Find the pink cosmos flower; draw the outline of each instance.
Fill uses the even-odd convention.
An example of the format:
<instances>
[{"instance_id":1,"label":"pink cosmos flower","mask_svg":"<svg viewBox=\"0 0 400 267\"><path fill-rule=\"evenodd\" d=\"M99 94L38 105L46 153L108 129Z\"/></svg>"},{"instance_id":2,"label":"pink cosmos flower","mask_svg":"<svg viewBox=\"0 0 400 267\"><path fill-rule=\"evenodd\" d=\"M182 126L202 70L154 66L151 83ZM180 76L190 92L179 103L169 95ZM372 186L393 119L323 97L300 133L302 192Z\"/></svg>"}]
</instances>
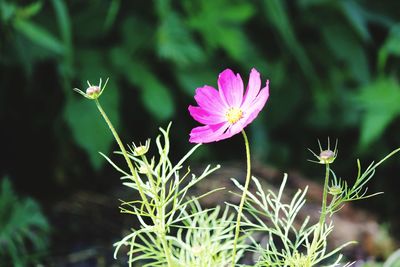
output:
<instances>
[{"instance_id":1,"label":"pink cosmos flower","mask_svg":"<svg viewBox=\"0 0 400 267\"><path fill-rule=\"evenodd\" d=\"M205 86L196 89L195 100L199 106L189 106L189 112L194 119L205 125L191 129L189 141L193 143L207 143L226 139L240 132L255 119L265 104L269 96L269 82L267 79L265 87L261 90L261 81L259 72L253 68L250 73L249 82L245 94L243 82L239 74L235 74L229 69L224 70L219 76L218 81L218 85L219 91L210 86Z\"/></svg>"}]
</instances>

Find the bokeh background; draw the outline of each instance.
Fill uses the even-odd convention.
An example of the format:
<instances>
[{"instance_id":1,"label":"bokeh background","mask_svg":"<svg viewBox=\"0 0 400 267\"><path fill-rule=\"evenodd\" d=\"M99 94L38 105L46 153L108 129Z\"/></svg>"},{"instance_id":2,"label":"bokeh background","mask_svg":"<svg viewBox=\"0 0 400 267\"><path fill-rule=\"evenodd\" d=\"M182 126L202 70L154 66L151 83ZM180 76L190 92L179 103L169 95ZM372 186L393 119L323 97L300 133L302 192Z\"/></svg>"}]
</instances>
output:
<instances>
[{"instance_id":1,"label":"bokeh background","mask_svg":"<svg viewBox=\"0 0 400 267\"><path fill-rule=\"evenodd\" d=\"M42 209L43 219L38 220L35 227L48 234L46 257L60 258L72 248L78 251L85 246L86 229L79 220L64 220L55 214L79 192L85 192L91 196L111 195L111 189L120 186L118 176L98 153L110 154L117 146L93 104L72 91L72 87L87 89L86 81L96 84L100 78L110 78L107 89L100 100L125 142L144 142L146 138L156 136L159 126L165 126L172 120L173 157L177 157L189 148L188 133L197 124L188 115L187 106L194 103L193 95L196 88L206 84L216 86L218 74L227 67L239 72L246 83L251 68L255 67L261 74L263 80L270 79L270 98L262 114L249 128L254 159L282 170L296 170L319 183L323 171L306 160L313 158L306 148L318 149L317 138L324 144L328 137L339 142L339 156L334 165L338 175L351 181L356 176L356 159L360 158L366 167L372 160L378 160L400 145L400 88L399 84L400 56L400 1L350 0L234 0L156 0L152 1L92 0L41 0L34 1L0 0L0 147L1 151L0 178L11 182L15 199L9 194L0 205L0 225L7 226L13 214L20 210L18 219L31 212L15 204L29 197L35 200L34 210ZM369 187L371 191L385 191L383 195L358 204L377 216L390 233L398 237L400 230L400 203L398 195L400 180L399 156L383 164ZM194 163L244 160L242 139L238 136L229 140L204 146L193 159ZM18 229L3 231L0 226L0 245ZM98 216L118 216L118 194L109 214ZM110 234L100 231L87 238L92 240ZM72 240L80 229L82 240L77 246ZM29 222L18 227L26 229Z\"/></svg>"}]
</instances>

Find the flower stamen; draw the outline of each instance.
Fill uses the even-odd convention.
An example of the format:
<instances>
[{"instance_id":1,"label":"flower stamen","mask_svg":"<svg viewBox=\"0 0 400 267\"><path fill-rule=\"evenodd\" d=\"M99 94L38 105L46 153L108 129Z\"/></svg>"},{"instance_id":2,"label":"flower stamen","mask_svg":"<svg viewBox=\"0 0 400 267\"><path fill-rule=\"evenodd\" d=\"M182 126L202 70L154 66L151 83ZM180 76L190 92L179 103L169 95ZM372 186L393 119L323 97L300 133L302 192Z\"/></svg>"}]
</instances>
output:
<instances>
[{"instance_id":1,"label":"flower stamen","mask_svg":"<svg viewBox=\"0 0 400 267\"><path fill-rule=\"evenodd\" d=\"M230 107L225 114L227 120L230 124L234 124L238 121L243 117L243 113L241 109L236 107Z\"/></svg>"}]
</instances>

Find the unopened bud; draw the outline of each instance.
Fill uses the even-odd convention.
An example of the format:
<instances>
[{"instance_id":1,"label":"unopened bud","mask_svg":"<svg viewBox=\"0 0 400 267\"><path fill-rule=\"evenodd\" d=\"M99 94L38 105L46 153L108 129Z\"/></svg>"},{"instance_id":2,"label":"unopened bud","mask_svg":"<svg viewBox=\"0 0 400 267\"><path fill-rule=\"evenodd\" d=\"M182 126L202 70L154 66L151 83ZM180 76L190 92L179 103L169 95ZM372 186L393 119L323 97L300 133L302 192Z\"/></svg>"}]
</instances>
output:
<instances>
[{"instance_id":1,"label":"unopened bud","mask_svg":"<svg viewBox=\"0 0 400 267\"><path fill-rule=\"evenodd\" d=\"M99 84L100 85L93 85L88 81L87 80L88 87L85 92L81 91L80 89L76 88L72 89L83 96L88 99L94 100L98 99L104 90L108 82L108 77L103 87L102 84L102 79L100 79Z\"/></svg>"},{"instance_id":2,"label":"unopened bud","mask_svg":"<svg viewBox=\"0 0 400 267\"><path fill-rule=\"evenodd\" d=\"M330 148L330 141L328 137L328 142L327 149L323 150L321 144L319 140L318 139L318 143L320 150L320 151L319 155L314 152L310 149L308 150L319 160L317 161L311 160L309 161L313 162L320 164L324 164L325 165L330 164L334 162L336 158L338 153L337 146L337 140L333 151Z\"/></svg>"},{"instance_id":3,"label":"unopened bud","mask_svg":"<svg viewBox=\"0 0 400 267\"><path fill-rule=\"evenodd\" d=\"M322 152L321 150L319 157L320 163L325 164L329 164L333 162L335 160L336 156L335 152L334 152L330 150L323 150Z\"/></svg>"},{"instance_id":4,"label":"unopened bud","mask_svg":"<svg viewBox=\"0 0 400 267\"><path fill-rule=\"evenodd\" d=\"M137 156L141 156L147 153L148 149L146 146L142 145L137 147L134 149L134 155Z\"/></svg>"},{"instance_id":5,"label":"unopened bud","mask_svg":"<svg viewBox=\"0 0 400 267\"><path fill-rule=\"evenodd\" d=\"M341 187L337 185L332 185L334 186L329 187L328 192L329 194L334 195L332 196L338 195L342 193L342 189Z\"/></svg>"},{"instance_id":6,"label":"unopened bud","mask_svg":"<svg viewBox=\"0 0 400 267\"><path fill-rule=\"evenodd\" d=\"M139 144L141 145L137 146L133 143L131 150L134 156L139 157L144 155L148 152L150 145L150 139L148 139L147 141L146 139L145 145Z\"/></svg>"},{"instance_id":7,"label":"unopened bud","mask_svg":"<svg viewBox=\"0 0 400 267\"><path fill-rule=\"evenodd\" d=\"M138 172L142 174L147 174L149 171L148 167L144 164L141 164L138 169Z\"/></svg>"},{"instance_id":8,"label":"unopened bud","mask_svg":"<svg viewBox=\"0 0 400 267\"><path fill-rule=\"evenodd\" d=\"M88 96L92 96L92 97L99 94L101 90L99 86L91 86L86 89L86 93Z\"/></svg>"}]
</instances>

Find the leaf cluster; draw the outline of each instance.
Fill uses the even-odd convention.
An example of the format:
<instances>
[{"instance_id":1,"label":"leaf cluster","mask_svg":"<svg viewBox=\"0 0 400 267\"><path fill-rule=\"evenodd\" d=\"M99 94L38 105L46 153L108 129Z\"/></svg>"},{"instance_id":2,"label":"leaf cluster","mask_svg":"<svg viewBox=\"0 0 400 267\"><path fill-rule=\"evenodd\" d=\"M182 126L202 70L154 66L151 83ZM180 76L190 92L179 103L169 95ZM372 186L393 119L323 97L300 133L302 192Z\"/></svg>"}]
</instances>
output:
<instances>
[{"instance_id":1,"label":"leaf cluster","mask_svg":"<svg viewBox=\"0 0 400 267\"><path fill-rule=\"evenodd\" d=\"M140 228L136 229L115 244L115 258L123 245L128 247L129 266L137 262L145 266L166 266L167 256L178 266L223 266L230 261L233 243L234 224L232 222L232 217L227 208L221 215L220 208L203 209L199 203L199 199L222 189L220 187L199 196L189 196L190 189L220 167L207 166L199 176L193 175L188 167L185 171L183 165L186 161L199 146L195 146L175 164L170 161L169 156L170 146L169 137L170 123L166 130L160 128L161 135L156 138L155 142L158 156L150 158L147 153L138 155L137 150L139 146L133 145L128 157L135 163L135 175L138 179L137 181L132 175L116 165L107 157L103 155L122 175L121 179L124 185L136 191L142 190L146 199L137 199L129 201L121 201L120 212L133 215L139 220ZM243 248L243 244L238 244L241 252ZM241 242L245 241L242 237Z\"/></svg>"},{"instance_id":2,"label":"leaf cluster","mask_svg":"<svg viewBox=\"0 0 400 267\"><path fill-rule=\"evenodd\" d=\"M283 194L287 180L287 175L286 173L277 194L269 189L266 193L261 184L257 178L253 177L251 178L257 189L255 193L249 193L249 197L246 203L246 209L247 215L244 215L246 231L250 233L261 233L266 236L265 246L261 243L253 239L253 246L252 250L258 257L256 260L256 266L262 267L266 266L305 267L316 266L325 260L329 259L343 248L354 242L349 242L341 246L330 251L327 246L328 238L334 227L332 222L328 224L324 224L322 228L316 223L311 225L309 216L303 219L299 218L299 212L303 207L306 201L305 197L307 192L307 187L303 190L298 190L293 196L287 204L283 199ZM331 266L337 266L343 255L339 255L336 260ZM243 188L236 180L232 180L239 189L243 190ZM313 240L317 231L318 233L316 242ZM298 221L303 221L299 225Z\"/></svg>"},{"instance_id":3,"label":"leaf cluster","mask_svg":"<svg viewBox=\"0 0 400 267\"><path fill-rule=\"evenodd\" d=\"M9 262L10 265L18 267L26 266L35 262L45 253L48 246L48 237L50 229L48 222L41 210L37 202L29 198L20 199L15 193L8 178L3 178L1 183L0 200L0 262L3 264Z\"/></svg>"},{"instance_id":4,"label":"leaf cluster","mask_svg":"<svg viewBox=\"0 0 400 267\"><path fill-rule=\"evenodd\" d=\"M264 246L253 238L253 250L258 256L255 266L271 266L302 267L319 266L333 260L328 266L339 266L343 256L340 252L343 248L356 242L350 241L338 247L329 249L328 244L328 237L334 229L334 219L333 215L341 209L348 202L369 198L381 193L368 194L367 184L375 174L376 168L388 159L399 152L400 148L393 151L377 163L372 162L363 172L359 160L357 160L358 172L354 184L350 187L345 180L339 179L330 167L330 162L325 162L326 173L322 204L319 222L310 223L310 217L300 218L299 213L306 203L307 186L304 190L298 190L286 204L283 195L287 179L286 173L277 194L271 190L265 192L258 178L251 177L256 189L255 193L249 192L245 205L246 214L242 215L245 221L244 227L249 236L255 233L261 233L267 238ZM235 185L243 192L244 187L236 180L232 179ZM332 196L328 202L327 193ZM345 266L351 266L348 262Z\"/></svg>"}]
</instances>

